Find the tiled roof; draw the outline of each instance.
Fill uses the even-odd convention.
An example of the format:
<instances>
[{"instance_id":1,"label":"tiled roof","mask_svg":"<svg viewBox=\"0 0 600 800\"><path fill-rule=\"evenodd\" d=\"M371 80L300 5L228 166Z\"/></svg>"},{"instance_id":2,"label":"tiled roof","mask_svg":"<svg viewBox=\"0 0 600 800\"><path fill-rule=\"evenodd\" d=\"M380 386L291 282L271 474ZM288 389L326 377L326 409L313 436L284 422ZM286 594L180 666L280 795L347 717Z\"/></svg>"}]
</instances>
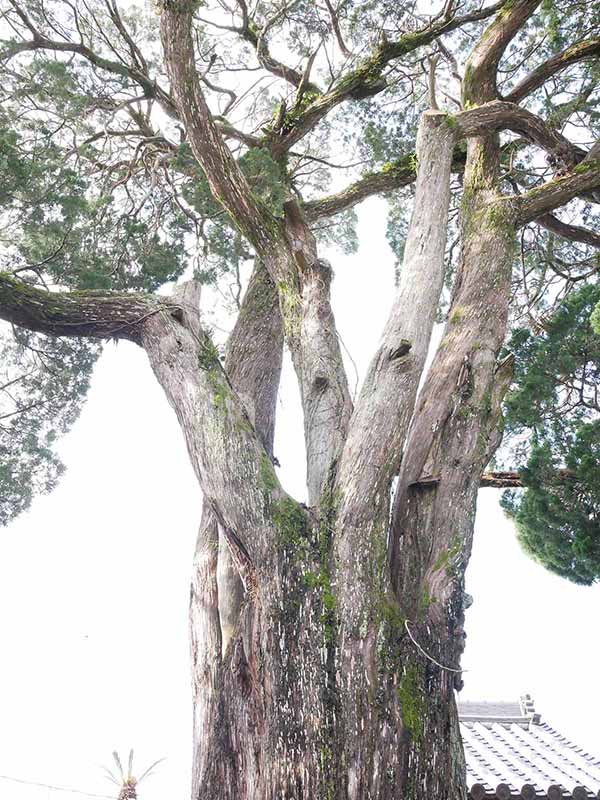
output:
<instances>
[{"instance_id":1,"label":"tiled roof","mask_svg":"<svg viewBox=\"0 0 600 800\"><path fill-rule=\"evenodd\" d=\"M464 702L459 704L460 725L466 757L469 794L471 800L521 798L528 800L537 798L585 800L583 798L600 798L600 759L588 754L541 720L540 715L536 713L529 695L525 695L518 703L484 703Z\"/></svg>"}]
</instances>

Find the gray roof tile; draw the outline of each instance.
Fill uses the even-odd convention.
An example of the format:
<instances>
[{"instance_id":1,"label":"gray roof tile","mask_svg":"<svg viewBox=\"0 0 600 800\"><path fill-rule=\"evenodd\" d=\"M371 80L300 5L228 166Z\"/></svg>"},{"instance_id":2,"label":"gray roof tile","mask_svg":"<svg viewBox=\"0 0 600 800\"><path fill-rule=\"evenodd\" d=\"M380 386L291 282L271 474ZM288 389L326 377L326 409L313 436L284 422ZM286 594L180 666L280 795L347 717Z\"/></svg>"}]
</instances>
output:
<instances>
[{"instance_id":1,"label":"gray roof tile","mask_svg":"<svg viewBox=\"0 0 600 800\"><path fill-rule=\"evenodd\" d=\"M531 698L526 694L518 703L486 702L481 703L467 702L459 703L459 716L467 766L467 780L471 796L477 800L488 797L559 798L561 791L564 798L600 797L600 760L584 751L541 720L540 715L535 712Z\"/></svg>"}]
</instances>

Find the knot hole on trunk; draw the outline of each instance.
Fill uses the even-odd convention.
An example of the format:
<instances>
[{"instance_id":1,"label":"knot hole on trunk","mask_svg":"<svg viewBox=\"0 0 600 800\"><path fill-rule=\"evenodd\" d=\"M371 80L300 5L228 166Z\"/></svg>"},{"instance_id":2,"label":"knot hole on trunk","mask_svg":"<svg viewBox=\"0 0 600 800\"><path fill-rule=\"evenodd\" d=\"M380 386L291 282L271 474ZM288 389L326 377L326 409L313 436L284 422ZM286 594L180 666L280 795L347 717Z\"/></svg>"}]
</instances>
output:
<instances>
[{"instance_id":1,"label":"knot hole on trunk","mask_svg":"<svg viewBox=\"0 0 600 800\"><path fill-rule=\"evenodd\" d=\"M323 392L328 388L329 384L329 379L325 376L319 375L315 377L313 382L313 386L316 391Z\"/></svg>"},{"instance_id":2,"label":"knot hole on trunk","mask_svg":"<svg viewBox=\"0 0 600 800\"><path fill-rule=\"evenodd\" d=\"M412 347L412 342L405 339L401 339L398 345L394 348L390 350L389 356L389 360L393 362L402 362L410 352Z\"/></svg>"}]
</instances>

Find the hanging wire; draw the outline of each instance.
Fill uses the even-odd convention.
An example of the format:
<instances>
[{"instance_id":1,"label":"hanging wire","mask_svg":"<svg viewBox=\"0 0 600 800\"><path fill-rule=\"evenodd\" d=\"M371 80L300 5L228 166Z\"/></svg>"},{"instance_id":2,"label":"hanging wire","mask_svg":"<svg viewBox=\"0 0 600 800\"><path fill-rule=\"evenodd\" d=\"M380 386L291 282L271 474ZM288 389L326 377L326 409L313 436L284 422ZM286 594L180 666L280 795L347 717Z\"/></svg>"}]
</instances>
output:
<instances>
[{"instance_id":1,"label":"hanging wire","mask_svg":"<svg viewBox=\"0 0 600 800\"><path fill-rule=\"evenodd\" d=\"M408 624L408 620L404 620L405 628L412 642L417 648L426 658L439 667L444 670L455 673L464 673L470 671L466 669L450 667L443 664L438 661L425 651L421 645L416 640L410 630Z\"/></svg>"},{"instance_id":2,"label":"hanging wire","mask_svg":"<svg viewBox=\"0 0 600 800\"><path fill-rule=\"evenodd\" d=\"M0 780L10 781L15 783L49 789L49 790L56 791L66 792L94 798L103 798L106 800L115 800L114 795L109 795L92 793L73 788L50 785L45 783L32 781L4 775L0 775Z\"/></svg>"}]
</instances>

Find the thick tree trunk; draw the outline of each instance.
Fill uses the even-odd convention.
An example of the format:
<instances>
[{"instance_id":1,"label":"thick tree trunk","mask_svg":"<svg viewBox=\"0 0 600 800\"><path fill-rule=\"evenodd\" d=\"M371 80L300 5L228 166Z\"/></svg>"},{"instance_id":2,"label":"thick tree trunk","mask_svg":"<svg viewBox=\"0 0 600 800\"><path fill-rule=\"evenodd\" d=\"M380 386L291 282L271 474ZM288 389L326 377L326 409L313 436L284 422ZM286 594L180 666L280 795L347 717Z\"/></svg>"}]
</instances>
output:
<instances>
[{"instance_id":1,"label":"thick tree trunk","mask_svg":"<svg viewBox=\"0 0 600 800\"><path fill-rule=\"evenodd\" d=\"M481 474L499 440L496 431L505 376L495 362L506 328L510 281L510 264L517 209L497 193L498 147L494 133L478 137L469 146L465 183L463 250L447 331L419 400L401 466L391 520L388 512L390 487L411 416L442 278L448 191L454 136L442 115L431 114L423 121L415 213L407 246L404 282L354 415L350 420L345 379L336 387L340 350L327 322L329 276L318 261L311 236L294 208L286 209L285 238L264 260L278 284L283 319L303 393L306 434L314 459L309 455L310 511L283 495L273 473L249 470L260 482L243 490L235 480L236 494L255 505L240 520L214 484L215 468L205 477L200 455L219 445L194 429L200 410L191 415L180 386L168 379L164 356L154 357L152 338L143 341L179 416L206 495L213 493L223 529L248 587L237 628L219 663L218 680L212 680L212 705L204 712L193 798L372 800L408 798L454 800L465 797L464 766L454 695L460 683L460 656L463 646L463 578L470 551L476 494ZM328 418L322 432L312 419L310 395L325 394L335 419L344 421L337 441ZM312 360L313 353L325 360L323 381ZM424 303L423 319L411 298L414 292ZM312 433L325 446L322 456L310 441ZM196 394L202 406L205 390L199 385Z\"/></svg>"},{"instance_id":2,"label":"thick tree trunk","mask_svg":"<svg viewBox=\"0 0 600 800\"><path fill-rule=\"evenodd\" d=\"M336 528L335 591L339 606L340 723L343 737L348 799L407 797L412 789L413 761L433 739L424 740L424 718L435 719L435 698L423 695L416 670L420 668L404 627L406 614L391 586L387 555L389 536L389 504L392 479L398 472L403 446L412 414L442 288L454 134L443 113L429 112L422 117L417 143L418 171L414 209L407 239L398 293L351 422L350 434L342 456L334 497L339 509ZM448 770L439 768L435 797L456 797L456 788L448 782ZM436 731L441 753L447 751L449 739L457 743L457 731Z\"/></svg>"},{"instance_id":3,"label":"thick tree trunk","mask_svg":"<svg viewBox=\"0 0 600 800\"><path fill-rule=\"evenodd\" d=\"M210 347L186 298L180 301L187 314L180 321L161 315L147 323L143 342L155 370L179 416L208 506L213 507L217 522L206 508L197 550L192 605L196 743L193 793L194 799L317 798L348 800L418 797L426 760L434 756L439 768L426 785L440 798L461 798L464 782L456 717L452 701L453 675L434 671L420 659L391 586L386 556L390 480L394 470L379 468L380 478L356 466L354 448L368 456L364 440L353 438L342 456L338 478L333 467L326 481L325 468L336 461L336 439L321 432L318 418L310 424L328 451L320 457L315 449L313 497L325 481L318 505L307 511L281 492L266 453L253 453L243 420L250 421L261 390L251 371L245 376L234 358L229 365L229 378L204 354ZM442 114L425 116L420 139L420 177L402 284L363 398L356 411L357 431L364 437L374 430L381 458L399 448L408 425L441 287L453 135ZM319 366L301 361L308 354L333 348L331 344L298 343L317 334L322 326L310 320L328 314L328 275L315 271L314 265L303 272L296 328L290 337L302 383L307 370L312 376L304 385L328 398L330 383L318 386ZM235 626L227 622L229 643L223 648L224 609L217 572L219 526L247 587ZM248 482L243 488L235 478L235 497L246 506L242 516L223 495L228 489L219 483L224 436ZM257 312L250 290L234 338L250 346ZM380 404L369 410L369 396L376 382L385 388ZM414 292L424 296L422 312L416 300L409 315L400 312ZM205 423L216 400L223 408L213 428ZM433 696L424 694L422 681L439 677ZM344 383L333 387L343 407L347 397ZM250 365L261 358L261 350L245 354ZM283 325L289 324L290 308L283 307ZM270 430L259 433L268 450ZM241 410L240 399L248 405L248 416ZM331 365L323 364L324 375L331 375ZM325 415L324 426L329 431L332 421ZM388 414L394 405L403 412Z\"/></svg>"}]
</instances>

